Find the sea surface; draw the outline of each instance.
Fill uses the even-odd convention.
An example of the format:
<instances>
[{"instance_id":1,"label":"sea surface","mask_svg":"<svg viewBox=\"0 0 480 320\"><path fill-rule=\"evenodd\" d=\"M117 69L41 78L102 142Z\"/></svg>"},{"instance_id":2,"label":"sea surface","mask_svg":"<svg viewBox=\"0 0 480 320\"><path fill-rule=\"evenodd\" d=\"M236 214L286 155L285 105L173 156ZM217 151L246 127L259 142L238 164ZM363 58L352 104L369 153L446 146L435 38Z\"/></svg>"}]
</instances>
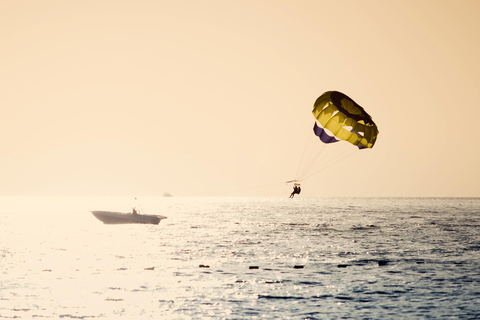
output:
<instances>
[{"instance_id":1,"label":"sea surface","mask_svg":"<svg viewBox=\"0 0 480 320\"><path fill-rule=\"evenodd\" d=\"M237 319L480 319L480 198L289 198L263 197L152 197L138 198L136 205L131 197L0 197L0 319ZM95 210L130 211L133 204L148 213L168 216L157 225L104 225L89 212Z\"/></svg>"}]
</instances>

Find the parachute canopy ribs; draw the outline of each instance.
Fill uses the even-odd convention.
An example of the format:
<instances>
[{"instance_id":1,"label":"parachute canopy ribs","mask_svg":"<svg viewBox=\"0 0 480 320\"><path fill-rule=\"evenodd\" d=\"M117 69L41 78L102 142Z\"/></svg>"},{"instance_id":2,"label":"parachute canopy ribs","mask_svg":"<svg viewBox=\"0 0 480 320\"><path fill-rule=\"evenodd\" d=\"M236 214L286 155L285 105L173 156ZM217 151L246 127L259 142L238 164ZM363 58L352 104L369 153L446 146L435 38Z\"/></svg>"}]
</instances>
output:
<instances>
[{"instance_id":1,"label":"parachute canopy ribs","mask_svg":"<svg viewBox=\"0 0 480 320\"><path fill-rule=\"evenodd\" d=\"M372 148L376 141L377 136L379 132L377 127L368 113L359 105L345 94L337 91L329 91L324 93L315 101L312 113L317 120L321 127L315 123L314 131L323 143L331 143L340 140L346 141L360 148ZM332 133L332 136L327 133L326 130Z\"/></svg>"}]
</instances>

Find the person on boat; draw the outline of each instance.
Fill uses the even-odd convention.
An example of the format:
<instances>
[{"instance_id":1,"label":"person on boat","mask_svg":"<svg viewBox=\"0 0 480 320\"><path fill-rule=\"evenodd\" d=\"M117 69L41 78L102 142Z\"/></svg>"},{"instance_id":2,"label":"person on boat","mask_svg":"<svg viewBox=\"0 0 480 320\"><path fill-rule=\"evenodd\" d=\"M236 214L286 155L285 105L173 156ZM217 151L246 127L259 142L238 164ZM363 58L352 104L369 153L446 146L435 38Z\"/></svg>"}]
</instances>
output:
<instances>
[{"instance_id":1,"label":"person on boat","mask_svg":"<svg viewBox=\"0 0 480 320\"><path fill-rule=\"evenodd\" d=\"M132 211L133 215L138 215L138 213L136 209L134 207Z\"/></svg>"},{"instance_id":2,"label":"person on boat","mask_svg":"<svg viewBox=\"0 0 480 320\"><path fill-rule=\"evenodd\" d=\"M289 198L293 198L295 194L300 194L301 190L300 186L294 185L293 190L293 191L290 196Z\"/></svg>"}]
</instances>

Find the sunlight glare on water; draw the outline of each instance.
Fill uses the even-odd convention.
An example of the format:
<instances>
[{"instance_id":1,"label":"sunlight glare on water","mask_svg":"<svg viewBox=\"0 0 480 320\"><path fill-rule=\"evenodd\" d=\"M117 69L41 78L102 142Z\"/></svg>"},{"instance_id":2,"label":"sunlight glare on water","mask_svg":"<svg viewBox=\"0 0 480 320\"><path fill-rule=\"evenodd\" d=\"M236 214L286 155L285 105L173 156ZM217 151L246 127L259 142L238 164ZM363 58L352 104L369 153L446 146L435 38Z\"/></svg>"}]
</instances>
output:
<instances>
[{"instance_id":1,"label":"sunlight glare on water","mask_svg":"<svg viewBox=\"0 0 480 320\"><path fill-rule=\"evenodd\" d=\"M104 225L89 212L94 210L129 211L135 202L128 198L70 197L2 197L0 204L0 267L0 318L60 317L65 318L136 318L188 319L192 318L251 319L333 319L342 317L379 319L405 317L411 318L448 317L472 319L480 310L476 302L480 294L478 269L480 265L480 227L479 199L311 198L222 198L150 197L139 199L138 203L145 213L168 216L157 225Z\"/></svg>"}]
</instances>

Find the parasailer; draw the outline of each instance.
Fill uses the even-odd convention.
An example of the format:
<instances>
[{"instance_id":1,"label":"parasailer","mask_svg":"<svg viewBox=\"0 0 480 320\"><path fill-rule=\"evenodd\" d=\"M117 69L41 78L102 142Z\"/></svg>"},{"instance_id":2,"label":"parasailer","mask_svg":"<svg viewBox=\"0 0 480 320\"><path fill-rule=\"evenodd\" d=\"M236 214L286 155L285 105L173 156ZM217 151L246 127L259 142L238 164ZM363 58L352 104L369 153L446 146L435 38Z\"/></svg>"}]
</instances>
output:
<instances>
[{"instance_id":1,"label":"parasailer","mask_svg":"<svg viewBox=\"0 0 480 320\"><path fill-rule=\"evenodd\" d=\"M295 194L300 194L301 190L300 184L299 183L295 183L293 189L293 190L289 198L293 198Z\"/></svg>"},{"instance_id":2,"label":"parasailer","mask_svg":"<svg viewBox=\"0 0 480 320\"><path fill-rule=\"evenodd\" d=\"M310 155L310 159L306 159L302 167L302 160L295 179L287 182L295 182L294 189L290 197L300 193L295 191L295 185L299 185L301 181L315 174L335 162L339 161L342 156L335 156L326 163L317 161L321 152L324 150L325 146L339 142L342 144L346 142L351 145L355 146L359 149L371 149L375 144L379 131L371 116L359 105L352 99L343 93L336 91L327 91L317 98L314 104L312 113L316 120L313 128L314 134L323 143L320 151L315 155Z\"/></svg>"}]
</instances>

